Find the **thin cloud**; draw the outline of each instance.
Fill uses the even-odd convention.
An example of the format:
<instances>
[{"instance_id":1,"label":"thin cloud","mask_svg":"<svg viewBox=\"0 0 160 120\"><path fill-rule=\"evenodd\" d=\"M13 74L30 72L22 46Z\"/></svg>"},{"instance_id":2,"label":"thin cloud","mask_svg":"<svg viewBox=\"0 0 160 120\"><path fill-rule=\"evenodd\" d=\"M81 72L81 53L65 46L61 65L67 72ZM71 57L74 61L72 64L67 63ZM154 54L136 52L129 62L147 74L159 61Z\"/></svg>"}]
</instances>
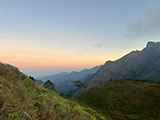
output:
<instances>
[{"instance_id":1,"label":"thin cloud","mask_svg":"<svg viewBox=\"0 0 160 120\"><path fill-rule=\"evenodd\" d=\"M127 28L127 33L126 38L130 38L132 39L144 37L148 36L153 37L160 33L160 6L159 8L155 8L155 9L150 11L147 13L137 21L133 23L128 25Z\"/></svg>"},{"instance_id":2,"label":"thin cloud","mask_svg":"<svg viewBox=\"0 0 160 120\"><path fill-rule=\"evenodd\" d=\"M98 48L100 48L104 45L101 43L93 43L93 45L92 43L93 47Z\"/></svg>"}]
</instances>

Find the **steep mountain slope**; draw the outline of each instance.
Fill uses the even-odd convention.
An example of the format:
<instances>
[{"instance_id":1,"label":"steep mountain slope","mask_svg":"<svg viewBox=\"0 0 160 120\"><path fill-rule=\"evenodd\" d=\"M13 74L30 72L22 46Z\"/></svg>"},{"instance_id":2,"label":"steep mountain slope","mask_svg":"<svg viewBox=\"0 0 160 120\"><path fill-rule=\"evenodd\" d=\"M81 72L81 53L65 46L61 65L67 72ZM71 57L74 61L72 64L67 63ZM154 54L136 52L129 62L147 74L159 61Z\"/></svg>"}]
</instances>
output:
<instances>
[{"instance_id":1,"label":"steep mountain slope","mask_svg":"<svg viewBox=\"0 0 160 120\"><path fill-rule=\"evenodd\" d=\"M110 65L106 65L102 68L88 80L86 84L88 89L100 83L98 82L100 81L107 81L111 79L122 79L127 78L136 79L136 78L153 80L156 81L160 81L160 42L148 42L147 46L141 51L133 51L118 60L114 62Z\"/></svg>"},{"instance_id":2,"label":"steep mountain slope","mask_svg":"<svg viewBox=\"0 0 160 120\"><path fill-rule=\"evenodd\" d=\"M77 96L74 98L78 101L81 102L87 106L89 106L102 112L108 117L108 113L113 119L114 120L160 120L160 84L154 83L145 82L141 80L137 81L133 80L112 80L100 85L94 87L85 92L84 93Z\"/></svg>"},{"instance_id":3,"label":"steep mountain slope","mask_svg":"<svg viewBox=\"0 0 160 120\"><path fill-rule=\"evenodd\" d=\"M51 80L53 82L58 93L64 92L66 94L70 94L74 93L74 92L76 89L75 85L74 87L73 81L79 80L83 82L84 82L95 73L103 66L98 66L94 67L90 69L85 69L79 72L74 71L70 73L64 72L59 74L47 76L36 78L44 81L49 80Z\"/></svg>"},{"instance_id":4,"label":"steep mountain slope","mask_svg":"<svg viewBox=\"0 0 160 120\"><path fill-rule=\"evenodd\" d=\"M19 70L0 63L0 120L96 120L103 119L105 120L105 117L104 117L95 111L89 108L82 107L75 102L61 98L56 92L49 90L46 89L39 86L31 79L19 71Z\"/></svg>"}]
</instances>

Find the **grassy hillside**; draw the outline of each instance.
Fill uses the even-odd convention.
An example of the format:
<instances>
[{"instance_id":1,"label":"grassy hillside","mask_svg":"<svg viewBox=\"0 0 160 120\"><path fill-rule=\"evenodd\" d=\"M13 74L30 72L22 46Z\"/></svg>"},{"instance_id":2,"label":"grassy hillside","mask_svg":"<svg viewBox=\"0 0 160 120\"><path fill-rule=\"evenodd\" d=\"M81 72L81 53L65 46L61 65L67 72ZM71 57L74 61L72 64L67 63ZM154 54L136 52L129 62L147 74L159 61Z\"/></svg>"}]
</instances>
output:
<instances>
[{"instance_id":1,"label":"grassy hillside","mask_svg":"<svg viewBox=\"0 0 160 120\"><path fill-rule=\"evenodd\" d=\"M79 105L75 102L61 98L60 96L56 94L56 92L45 89L39 86L32 80L23 74L17 69L10 67L0 63L0 120L92 120L105 119L104 117L90 108L86 108Z\"/></svg>"},{"instance_id":2,"label":"grassy hillside","mask_svg":"<svg viewBox=\"0 0 160 120\"><path fill-rule=\"evenodd\" d=\"M110 115L113 119L114 120L160 120L160 84L139 81L125 80L117 80L113 81L110 81L92 88L80 95L75 97L76 100L80 102L85 103L86 105L103 112L106 116Z\"/></svg>"}]
</instances>

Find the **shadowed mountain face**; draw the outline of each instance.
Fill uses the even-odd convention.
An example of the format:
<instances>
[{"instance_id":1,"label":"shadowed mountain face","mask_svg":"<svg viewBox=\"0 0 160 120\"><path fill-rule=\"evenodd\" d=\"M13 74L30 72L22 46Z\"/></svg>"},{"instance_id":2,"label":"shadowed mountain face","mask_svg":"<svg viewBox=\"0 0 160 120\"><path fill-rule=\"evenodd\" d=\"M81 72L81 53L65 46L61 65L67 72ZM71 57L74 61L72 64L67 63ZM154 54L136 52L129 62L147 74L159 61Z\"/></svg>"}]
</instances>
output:
<instances>
[{"instance_id":1,"label":"shadowed mountain face","mask_svg":"<svg viewBox=\"0 0 160 120\"><path fill-rule=\"evenodd\" d=\"M160 81L160 42L148 42L147 46L141 51L133 51L109 65L104 65L104 67L102 68L88 80L86 84L88 89L94 86L99 84L100 80L102 82L108 81L112 79L123 79L127 78L136 79L145 79L157 81Z\"/></svg>"},{"instance_id":2,"label":"shadowed mountain face","mask_svg":"<svg viewBox=\"0 0 160 120\"><path fill-rule=\"evenodd\" d=\"M73 81L79 80L83 82L87 82L85 81L87 80L103 66L97 66L95 67L94 67L90 69L85 69L79 72L74 71L70 73L64 72L59 74L47 76L37 78L43 80L43 81L50 80L53 82L58 93L64 92L66 94L71 94L75 91L77 87L75 86L74 85ZM110 64L111 62L111 61L107 63L105 64Z\"/></svg>"}]
</instances>

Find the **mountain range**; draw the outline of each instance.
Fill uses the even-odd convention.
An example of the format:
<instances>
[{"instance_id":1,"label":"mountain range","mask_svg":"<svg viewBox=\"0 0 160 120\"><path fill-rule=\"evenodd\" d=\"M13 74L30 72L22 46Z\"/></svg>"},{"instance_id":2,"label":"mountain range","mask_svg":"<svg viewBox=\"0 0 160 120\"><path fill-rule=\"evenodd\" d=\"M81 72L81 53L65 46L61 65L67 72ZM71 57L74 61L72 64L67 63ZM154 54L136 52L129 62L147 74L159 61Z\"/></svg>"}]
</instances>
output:
<instances>
[{"instance_id":1,"label":"mountain range","mask_svg":"<svg viewBox=\"0 0 160 120\"><path fill-rule=\"evenodd\" d=\"M35 78L38 79L39 79L43 81L50 80L53 82L58 93L61 93L62 92L66 94L71 94L75 92L73 91L75 91L77 87L73 85L75 84L73 82L78 80L82 82L86 82L86 80L87 80L94 74L102 67L104 66L102 64L101 66L97 66L90 69L86 69L79 71L81 72L74 71L70 73L66 72L63 72L58 74L46 76ZM105 64L109 64L112 62L110 61Z\"/></svg>"},{"instance_id":2,"label":"mountain range","mask_svg":"<svg viewBox=\"0 0 160 120\"><path fill-rule=\"evenodd\" d=\"M148 42L146 46L143 50L139 51L138 50L130 52L130 53L117 60L113 62L109 65L105 65L100 69L91 77L87 80L86 85L86 90L92 87L97 85L101 82L105 82L110 80L123 79L129 79L127 78L134 79L147 79L153 81L160 81L160 42Z\"/></svg>"}]
</instances>

